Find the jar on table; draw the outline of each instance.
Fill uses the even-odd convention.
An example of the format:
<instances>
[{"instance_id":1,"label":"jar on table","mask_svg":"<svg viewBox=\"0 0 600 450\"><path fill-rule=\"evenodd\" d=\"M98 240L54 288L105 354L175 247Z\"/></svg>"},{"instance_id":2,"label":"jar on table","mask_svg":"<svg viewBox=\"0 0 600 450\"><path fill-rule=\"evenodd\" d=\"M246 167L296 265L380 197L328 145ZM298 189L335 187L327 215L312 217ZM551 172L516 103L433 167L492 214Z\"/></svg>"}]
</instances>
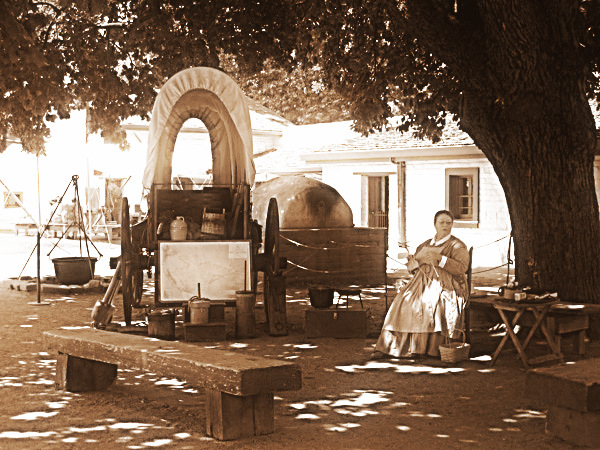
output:
<instances>
[{"instance_id":1,"label":"jar on table","mask_svg":"<svg viewBox=\"0 0 600 450\"><path fill-rule=\"evenodd\" d=\"M187 239L187 234L188 226L183 216L178 216L170 223L170 235L172 241L183 241Z\"/></svg>"}]
</instances>

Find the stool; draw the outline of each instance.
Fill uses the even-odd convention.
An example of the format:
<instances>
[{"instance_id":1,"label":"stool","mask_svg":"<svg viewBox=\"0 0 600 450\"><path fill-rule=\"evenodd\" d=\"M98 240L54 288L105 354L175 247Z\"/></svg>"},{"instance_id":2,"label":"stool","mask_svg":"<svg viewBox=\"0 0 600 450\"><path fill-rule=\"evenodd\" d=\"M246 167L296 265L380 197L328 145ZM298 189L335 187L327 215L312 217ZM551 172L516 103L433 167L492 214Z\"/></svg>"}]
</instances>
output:
<instances>
[{"instance_id":1,"label":"stool","mask_svg":"<svg viewBox=\"0 0 600 450\"><path fill-rule=\"evenodd\" d=\"M365 309L364 308L361 295L361 289L355 288L334 288L335 290L338 294L340 298L345 297L346 299L346 309L348 309L349 305L349 296L358 296L359 302L360 300L361 309ZM336 304L336 309L337 307L337 302Z\"/></svg>"}]
</instances>

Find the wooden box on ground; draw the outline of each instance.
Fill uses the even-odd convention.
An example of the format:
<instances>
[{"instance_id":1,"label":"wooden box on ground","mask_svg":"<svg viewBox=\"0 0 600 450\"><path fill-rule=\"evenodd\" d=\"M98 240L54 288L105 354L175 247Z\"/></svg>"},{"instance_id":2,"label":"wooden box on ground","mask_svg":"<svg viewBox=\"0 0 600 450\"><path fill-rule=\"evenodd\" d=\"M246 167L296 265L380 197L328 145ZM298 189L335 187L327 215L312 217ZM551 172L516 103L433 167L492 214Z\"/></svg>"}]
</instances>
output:
<instances>
[{"instance_id":1,"label":"wooden box on ground","mask_svg":"<svg viewBox=\"0 0 600 450\"><path fill-rule=\"evenodd\" d=\"M325 337L334 338L366 338L367 334L367 315L365 310L341 309L307 309L305 312L304 327L304 333L307 338L321 338Z\"/></svg>"},{"instance_id":2,"label":"wooden box on ground","mask_svg":"<svg viewBox=\"0 0 600 450\"><path fill-rule=\"evenodd\" d=\"M529 370L526 377L526 394L546 406L555 405L584 412L589 411L600 411L600 358L594 358L570 363L538 368Z\"/></svg>"},{"instance_id":3,"label":"wooden box on ground","mask_svg":"<svg viewBox=\"0 0 600 450\"><path fill-rule=\"evenodd\" d=\"M583 412L557 406L550 406L547 414L546 423L546 432L563 440L577 445L598 448L600 447L600 413L596 412Z\"/></svg>"},{"instance_id":4,"label":"wooden box on ground","mask_svg":"<svg viewBox=\"0 0 600 450\"><path fill-rule=\"evenodd\" d=\"M301 389L301 371L297 364L241 354L173 341L167 341L94 329L60 330L44 333L44 341L47 348L58 352L56 378L57 388L82 392L106 388L116 379L117 367L141 369L163 376L183 379L191 385L205 388L207 396L206 411L206 430L209 435L221 440L229 440L274 432L274 392Z\"/></svg>"},{"instance_id":5,"label":"wooden box on ground","mask_svg":"<svg viewBox=\"0 0 600 450\"><path fill-rule=\"evenodd\" d=\"M386 228L352 228L306 229L281 229L279 242L281 255L287 258L289 262L287 268L284 272L288 285L300 284L345 285L378 285L386 283Z\"/></svg>"},{"instance_id":6,"label":"wooden box on ground","mask_svg":"<svg viewBox=\"0 0 600 450\"><path fill-rule=\"evenodd\" d=\"M595 447L600 447L600 358L595 358L555 366L533 369L528 371L526 381L526 394L548 409L546 421L546 432L574 444Z\"/></svg>"}]
</instances>

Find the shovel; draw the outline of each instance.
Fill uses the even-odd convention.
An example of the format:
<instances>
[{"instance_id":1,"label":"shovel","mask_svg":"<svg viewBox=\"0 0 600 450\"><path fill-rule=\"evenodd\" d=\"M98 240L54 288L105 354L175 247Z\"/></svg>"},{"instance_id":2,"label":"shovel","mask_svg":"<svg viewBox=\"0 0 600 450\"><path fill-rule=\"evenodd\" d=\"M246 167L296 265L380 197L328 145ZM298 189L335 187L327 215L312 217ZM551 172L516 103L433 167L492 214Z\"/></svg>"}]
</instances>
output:
<instances>
[{"instance_id":1,"label":"shovel","mask_svg":"<svg viewBox=\"0 0 600 450\"><path fill-rule=\"evenodd\" d=\"M121 262L120 259L115 269L115 273L112 278L108 288L102 300L98 300L94 306L91 316L93 321L92 323L92 327L97 328L105 328L108 323L110 323L115 308L112 304L112 300L120 284L121 272L120 268Z\"/></svg>"}]
</instances>

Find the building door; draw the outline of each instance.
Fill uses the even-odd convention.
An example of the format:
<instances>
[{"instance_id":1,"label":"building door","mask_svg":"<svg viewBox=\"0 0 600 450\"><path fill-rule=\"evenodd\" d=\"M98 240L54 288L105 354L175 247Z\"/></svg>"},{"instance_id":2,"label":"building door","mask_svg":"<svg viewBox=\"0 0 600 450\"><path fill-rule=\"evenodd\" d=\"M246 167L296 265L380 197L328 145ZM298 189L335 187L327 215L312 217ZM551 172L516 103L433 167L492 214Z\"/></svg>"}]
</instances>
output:
<instances>
[{"instance_id":1,"label":"building door","mask_svg":"<svg viewBox=\"0 0 600 450\"><path fill-rule=\"evenodd\" d=\"M389 194L389 176L368 176L368 227L388 228Z\"/></svg>"}]
</instances>

